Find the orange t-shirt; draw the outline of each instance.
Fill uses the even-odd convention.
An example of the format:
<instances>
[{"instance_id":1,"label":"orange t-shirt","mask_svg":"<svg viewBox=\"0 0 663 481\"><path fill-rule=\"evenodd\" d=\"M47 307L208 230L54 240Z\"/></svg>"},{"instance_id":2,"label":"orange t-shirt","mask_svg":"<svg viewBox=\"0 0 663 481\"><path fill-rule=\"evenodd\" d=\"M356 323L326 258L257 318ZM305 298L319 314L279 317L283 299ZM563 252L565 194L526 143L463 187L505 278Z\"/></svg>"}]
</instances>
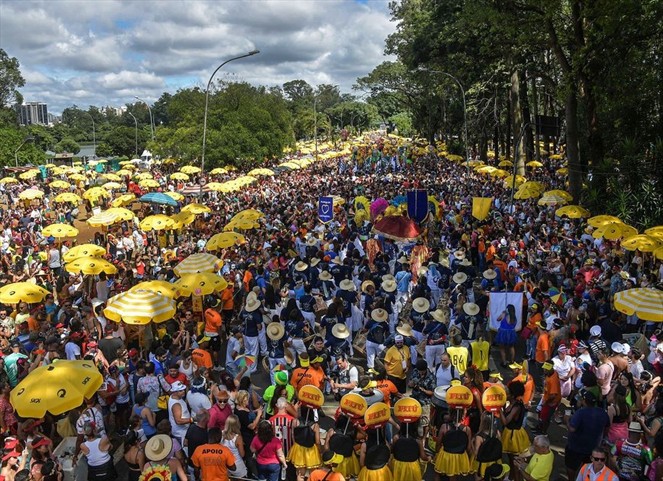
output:
<instances>
[{"instance_id":1,"label":"orange t-shirt","mask_svg":"<svg viewBox=\"0 0 663 481\"><path fill-rule=\"evenodd\" d=\"M297 393L300 388L306 385L312 385L322 390L324 387L324 371L321 369L315 369L311 367L307 368L300 368L295 369L292 373L290 383L295 389Z\"/></svg>"},{"instance_id":2,"label":"orange t-shirt","mask_svg":"<svg viewBox=\"0 0 663 481\"><path fill-rule=\"evenodd\" d=\"M383 393L384 400L382 401L386 404L390 406L391 404L391 396L397 394L398 390L392 381L386 379L382 380L377 380L377 389Z\"/></svg>"},{"instance_id":3,"label":"orange t-shirt","mask_svg":"<svg viewBox=\"0 0 663 481\"><path fill-rule=\"evenodd\" d=\"M548 361L550 358L550 341L548 333L544 333L540 334L537 341L536 347L535 360L541 363Z\"/></svg>"},{"instance_id":4,"label":"orange t-shirt","mask_svg":"<svg viewBox=\"0 0 663 481\"><path fill-rule=\"evenodd\" d=\"M545 376L544 385L543 401L546 405L552 403L557 404L561 399L561 389L559 377L557 372L553 372L550 376Z\"/></svg>"},{"instance_id":5,"label":"orange t-shirt","mask_svg":"<svg viewBox=\"0 0 663 481\"><path fill-rule=\"evenodd\" d=\"M530 330L535 331L537 327L535 326L542 320L542 316L541 313L535 313L534 315L530 316L527 326Z\"/></svg>"},{"instance_id":6,"label":"orange t-shirt","mask_svg":"<svg viewBox=\"0 0 663 481\"><path fill-rule=\"evenodd\" d=\"M35 317L31 316L27 319L28 324L28 328L30 332L38 332L40 331L40 327L39 323L36 319Z\"/></svg>"},{"instance_id":7,"label":"orange t-shirt","mask_svg":"<svg viewBox=\"0 0 663 481\"><path fill-rule=\"evenodd\" d=\"M191 457L191 461L193 465L200 469L200 477L201 481L229 481L228 472L228 467L235 465L235 460L234 456L230 450L221 444L204 444L198 446Z\"/></svg>"},{"instance_id":8,"label":"orange t-shirt","mask_svg":"<svg viewBox=\"0 0 663 481\"><path fill-rule=\"evenodd\" d=\"M251 274L250 270L246 270L244 273L243 280L243 285L246 292L250 292L250 282L253 277L252 272Z\"/></svg>"},{"instance_id":9,"label":"orange t-shirt","mask_svg":"<svg viewBox=\"0 0 663 481\"><path fill-rule=\"evenodd\" d=\"M317 469L310 473L308 480L311 481L341 481L345 479L341 473L335 472L328 473L328 472L322 469Z\"/></svg>"},{"instance_id":10,"label":"orange t-shirt","mask_svg":"<svg viewBox=\"0 0 663 481\"><path fill-rule=\"evenodd\" d=\"M192 360L197 367L204 367L210 369L214 367L212 359L211 354L205 350L200 348L198 348L192 351Z\"/></svg>"},{"instance_id":11,"label":"orange t-shirt","mask_svg":"<svg viewBox=\"0 0 663 481\"><path fill-rule=\"evenodd\" d=\"M231 287L227 287L229 288L224 289L221 295L222 306L222 310L234 310L234 289Z\"/></svg>"},{"instance_id":12,"label":"orange t-shirt","mask_svg":"<svg viewBox=\"0 0 663 481\"><path fill-rule=\"evenodd\" d=\"M215 310L211 308L207 308L204 313L205 323L204 329L205 333L211 333L218 336L218 331L222 324L222 318L220 314Z\"/></svg>"},{"instance_id":13,"label":"orange t-shirt","mask_svg":"<svg viewBox=\"0 0 663 481\"><path fill-rule=\"evenodd\" d=\"M516 381L519 381L523 383L525 391L522 397L523 403L526 405L531 401L534 393L535 384L533 378L530 374L525 375L521 375L515 378L508 383L510 384Z\"/></svg>"}]
</instances>

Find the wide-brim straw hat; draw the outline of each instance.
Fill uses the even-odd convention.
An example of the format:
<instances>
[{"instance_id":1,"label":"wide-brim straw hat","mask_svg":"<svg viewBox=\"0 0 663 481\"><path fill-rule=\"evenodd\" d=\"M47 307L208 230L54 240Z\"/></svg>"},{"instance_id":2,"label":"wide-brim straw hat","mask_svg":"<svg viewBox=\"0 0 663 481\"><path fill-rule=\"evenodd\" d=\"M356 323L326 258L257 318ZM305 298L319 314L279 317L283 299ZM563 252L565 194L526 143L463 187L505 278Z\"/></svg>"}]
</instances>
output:
<instances>
[{"instance_id":1,"label":"wide-brim straw hat","mask_svg":"<svg viewBox=\"0 0 663 481\"><path fill-rule=\"evenodd\" d=\"M465 252L461 250L458 250L453 253L455 259L461 260L465 258Z\"/></svg>"},{"instance_id":2,"label":"wide-brim straw hat","mask_svg":"<svg viewBox=\"0 0 663 481\"><path fill-rule=\"evenodd\" d=\"M317 239L314 237L309 237L306 241L306 245L309 246L315 246L317 243Z\"/></svg>"},{"instance_id":3,"label":"wide-brim straw hat","mask_svg":"<svg viewBox=\"0 0 663 481\"><path fill-rule=\"evenodd\" d=\"M452 278L453 282L457 284L462 284L466 282L467 280L467 274L461 272L457 272L459 273L454 274Z\"/></svg>"},{"instance_id":4,"label":"wide-brim straw hat","mask_svg":"<svg viewBox=\"0 0 663 481\"><path fill-rule=\"evenodd\" d=\"M381 285L382 289L386 292L393 292L397 289L397 285L396 281L392 280L384 280Z\"/></svg>"},{"instance_id":5,"label":"wide-brim straw hat","mask_svg":"<svg viewBox=\"0 0 663 481\"><path fill-rule=\"evenodd\" d=\"M319 280L325 281L332 280L333 278L333 277L328 271L324 271L318 276Z\"/></svg>"},{"instance_id":6,"label":"wide-brim straw hat","mask_svg":"<svg viewBox=\"0 0 663 481\"><path fill-rule=\"evenodd\" d=\"M320 260L319 258L312 258L310 262L310 266L313 267L317 266L319 264Z\"/></svg>"},{"instance_id":7,"label":"wide-brim straw hat","mask_svg":"<svg viewBox=\"0 0 663 481\"><path fill-rule=\"evenodd\" d=\"M277 322L272 322L267 325L266 330L266 336L272 340L279 340L284 337L285 332L285 328L281 323Z\"/></svg>"},{"instance_id":8,"label":"wide-brim straw hat","mask_svg":"<svg viewBox=\"0 0 663 481\"><path fill-rule=\"evenodd\" d=\"M473 316L478 314L480 310L479 306L475 303L469 302L465 302L462 307L464 312L468 315Z\"/></svg>"},{"instance_id":9,"label":"wide-brim straw hat","mask_svg":"<svg viewBox=\"0 0 663 481\"><path fill-rule=\"evenodd\" d=\"M497 276L497 272L493 269L488 269L483 272L483 277L488 280L492 280L496 278Z\"/></svg>"},{"instance_id":10,"label":"wide-brim straw hat","mask_svg":"<svg viewBox=\"0 0 663 481\"><path fill-rule=\"evenodd\" d=\"M349 330L346 325L341 323L336 323L332 328L332 335L335 337L339 339L345 339L349 337L351 335Z\"/></svg>"},{"instance_id":11,"label":"wide-brim straw hat","mask_svg":"<svg viewBox=\"0 0 663 481\"><path fill-rule=\"evenodd\" d=\"M467 258L463 258L459 263L459 265L466 267L472 265L471 261Z\"/></svg>"},{"instance_id":12,"label":"wide-brim straw hat","mask_svg":"<svg viewBox=\"0 0 663 481\"><path fill-rule=\"evenodd\" d=\"M149 439L146 444L144 450L145 456L151 461L157 462L165 459L170 453L172 449L173 442L169 435L162 434L158 434Z\"/></svg>"},{"instance_id":13,"label":"wide-brim straw hat","mask_svg":"<svg viewBox=\"0 0 663 481\"><path fill-rule=\"evenodd\" d=\"M427 312L430 308L430 303L426 298L421 297L414 299L412 302L412 307L415 311L419 313L423 313Z\"/></svg>"},{"instance_id":14,"label":"wide-brim straw hat","mask_svg":"<svg viewBox=\"0 0 663 481\"><path fill-rule=\"evenodd\" d=\"M350 280L346 279L340 282L339 287L342 290L351 291L355 291L356 288L354 283Z\"/></svg>"},{"instance_id":15,"label":"wide-brim straw hat","mask_svg":"<svg viewBox=\"0 0 663 481\"><path fill-rule=\"evenodd\" d=\"M396 326L396 331L400 334L406 337L413 337L413 332L412 328L410 324L405 323L401 325L397 327Z\"/></svg>"},{"instance_id":16,"label":"wide-brim straw hat","mask_svg":"<svg viewBox=\"0 0 663 481\"><path fill-rule=\"evenodd\" d=\"M388 318L388 314L386 310L381 308L376 308L378 309L374 309L371 313L371 319L377 322L385 322Z\"/></svg>"},{"instance_id":17,"label":"wide-brim straw hat","mask_svg":"<svg viewBox=\"0 0 663 481\"><path fill-rule=\"evenodd\" d=\"M253 312L257 310L260 307L261 303L257 298L258 297L247 296L247 300L245 306L245 310L248 312Z\"/></svg>"},{"instance_id":18,"label":"wide-brim straw hat","mask_svg":"<svg viewBox=\"0 0 663 481\"><path fill-rule=\"evenodd\" d=\"M390 280L395 281L395 277L391 274L386 274L382 276L381 279L383 282L386 281Z\"/></svg>"},{"instance_id":19,"label":"wide-brim straw hat","mask_svg":"<svg viewBox=\"0 0 663 481\"><path fill-rule=\"evenodd\" d=\"M361 292L366 293L369 287L373 286L373 289L375 289L375 285L373 281L368 280L361 283Z\"/></svg>"},{"instance_id":20,"label":"wide-brim straw hat","mask_svg":"<svg viewBox=\"0 0 663 481\"><path fill-rule=\"evenodd\" d=\"M431 313L431 315L435 321L444 323L448 321L448 316L446 312L441 310L442 309L437 309Z\"/></svg>"},{"instance_id":21,"label":"wide-brim straw hat","mask_svg":"<svg viewBox=\"0 0 663 481\"><path fill-rule=\"evenodd\" d=\"M295 266L295 270L298 271L305 271L308 267L308 265L302 261L299 261Z\"/></svg>"}]
</instances>

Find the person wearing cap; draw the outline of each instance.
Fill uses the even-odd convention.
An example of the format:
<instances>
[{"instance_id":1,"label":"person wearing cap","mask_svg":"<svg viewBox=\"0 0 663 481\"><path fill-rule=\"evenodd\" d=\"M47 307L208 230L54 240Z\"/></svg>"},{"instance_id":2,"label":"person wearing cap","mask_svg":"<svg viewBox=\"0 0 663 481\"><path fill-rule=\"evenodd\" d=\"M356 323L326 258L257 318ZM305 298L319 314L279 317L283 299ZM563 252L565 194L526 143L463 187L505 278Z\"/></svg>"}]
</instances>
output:
<instances>
[{"instance_id":1,"label":"person wearing cap","mask_svg":"<svg viewBox=\"0 0 663 481\"><path fill-rule=\"evenodd\" d=\"M271 384L274 384L274 374L277 368L280 369L285 369L288 364L285 358L285 351L286 343L284 326L279 322L272 322L267 325L265 330L267 339L268 358Z\"/></svg>"},{"instance_id":2,"label":"person wearing cap","mask_svg":"<svg viewBox=\"0 0 663 481\"><path fill-rule=\"evenodd\" d=\"M571 393L573 386L573 379L575 375L575 363L573 358L568 354L568 350L566 344L559 344L557 351L557 356L553 357L552 361L554 369L559 376L561 387L561 394L563 398L568 397Z\"/></svg>"},{"instance_id":3,"label":"person wearing cap","mask_svg":"<svg viewBox=\"0 0 663 481\"><path fill-rule=\"evenodd\" d=\"M430 307L430 301L424 297L416 297L412 302L412 308L410 312L410 316L408 322L412 327L413 333L417 343L421 343L424 339L423 331L426 325L426 323L432 319L432 317L429 311ZM418 355L416 348L413 348L411 353L413 362L416 362Z\"/></svg>"},{"instance_id":4,"label":"person wearing cap","mask_svg":"<svg viewBox=\"0 0 663 481\"><path fill-rule=\"evenodd\" d=\"M182 444L188 428L192 421L192 416L190 412L189 407L185 399L187 388L185 384L179 381L176 381L170 385L170 396L168 400L168 416L171 427L171 434Z\"/></svg>"},{"instance_id":5,"label":"person wearing cap","mask_svg":"<svg viewBox=\"0 0 663 481\"><path fill-rule=\"evenodd\" d=\"M412 372L407 385L412 389L411 393L411 397L417 400L421 404L422 410L422 416L420 420L420 425L424 430L424 439L428 429L428 421L430 418L430 407L434 391L437 386L435 375L428 369L428 364L424 359L420 359L415 363L415 368Z\"/></svg>"},{"instance_id":6,"label":"person wearing cap","mask_svg":"<svg viewBox=\"0 0 663 481\"><path fill-rule=\"evenodd\" d=\"M407 375L410 369L411 359L410 349L404 345L404 337L399 334L394 337L395 344L387 349L384 360L384 364L387 374L388 379L391 380L398 389L399 393L404 394L406 391L406 381Z\"/></svg>"},{"instance_id":7,"label":"person wearing cap","mask_svg":"<svg viewBox=\"0 0 663 481\"><path fill-rule=\"evenodd\" d=\"M506 464L500 463L496 463L491 465L486 468L485 474L483 479L486 481L501 481L508 480L508 476L511 471L510 465Z\"/></svg>"},{"instance_id":8,"label":"person wearing cap","mask_svg":"<svg viewBox=\"0 0 663 481\"><path fill-rule=\"evenodd\" d=\"M606 351L602 349L592 350L597 359L596 369L595 372L598 385L601 391L601 396L605 398L610 392L614 371L614 366L608 357Z\"/></svg>"},{"instance_id":9,"label":"person wearing cap","mask_svg":"<svg viewBox=\"0 0 663 481\"><path fill-rule=\"evenodd\" d=\"M85 439L80 445L80 452L86 456L88 475L88 480L111 481L116 479L117 475L114 465L113 459L110 453L112 447L109 439L105 433L98 432L94 423L85 424L84 431Z\"/></svg>"},{"instance_id":10,"label":"person wearing cap","mask_svg":"<svg viewBox=\"0 0 663 481\"><path fill-rule=\"evenodd\" d=\"M345 481L344 476L340 473L335 471L345 458L342 455L335 453L331 450L327 450L322 455L322 460L323 466L319 468L312 470L308 478L309 481Z\"/></svg>"},{"instance_id":11,"label":"person wearing cap","mask_svg":"<svg viewBox=\"0 0 663 481\"><path fill-rule=\"evenodd\" d=\"M298 361L299 367L293 370L290 379L290 383L297 393L304 385L312 385L320 389L324 389L325 374L320 366L320 362L312 364L307 352L304 352L298 356Z\"/></svg>"},{"instance_id":12,"label":"person wearing cap","mask_svg":"<svg viewBox=\"0 0 663 481\"><path fill-rule=\"evenodd\" d=\"M8 377L9 384L13 388L18 384L19 378L18 380L19 372L18 365L19 361L24 360L21 362L27 362L28 356L21 352L22 346L20 342L16 338L10 343L11 353L4 356L4 367Z\"/></svg>"},{"instance_id":13,"label":"person wearing cap","mask_svg":"<svg viewBox=\"0 0 663 481\"><path fill-rule=\"evenodd\" d=\"M24 469L28 458L28 451L26 449L21 452L14 449L7 452L2 457L2 469L0 472L0 477L2 477L3 481L14 481L16 474Z\"/></svg>"},{"instance_id":14,"label":"person wearing cap","mask_svg":"<svg viewBox=\"0 0 663 481\"><path fill-rule=\"evenodd\" d=\"M171 456L174 444L173 438L166 434L158 434L148 439L143 450L148 461L144 464L142 476L146 479L153 479L154 473L164 473L167 477L164 479L179 480L183 480L187 479L185 471L179 459L175 456Z\"/></svg>"},{"instance_id":15,"label":"person wearing cap","mask_svg":"<svg viewBox=\"0 0 663 481\"><path fill-rule=\"evenodd\" d=\"M617 441L614 447L613 454L618 476L620 480L631 481L638 481L642 479L641 475L651 463L653 459L652 451L643 441L643 429L639 422L633 420L628 427L628 437Z\"/></svg>"},{"instance_id":16,"label":"person wearing cap","mask_svg":"<svg viewBox=\"0 0 663 481\"><path fill-rule=\"evenodd\" d=\"M540 402L539 423L538 429L541 434L546 434L552 417L562 399L559 375L554 369L552 362L547 361L543 363L542 368L544 375L544 381L543 394Z\"/></svg>"},{"instance_id":17,"label":"person wearing cap","mask_svg":"<svg viewBox=\"0 0 663 481\"><path fill-rule=\"evenodd\" d=\"M353 306L356 307L359 301L354 283L350 279L345 279L339 282L339 287L335 294L335 298L342 300L342 305L341 314L345 323L351 331L355 331L352 320L353 312ZM358 326L357 330L359 330Z\"/></svg>"},{"instance_id":18,"label":"person wearing cap","mask_svg":"<svg viewBox=\"0 0 663 481\"><path fill-rule=\"evenodd\" d=\"M593 449L601 444L605 430L610 424L610 419L604 408L597 407L598 399L590 390L580 389L580 406L572 415L568 409L565 413L565 420L569 433L564 455L568 479L575 479L578 471L584 463L589 463Z\"/></svg>"},{"instance_id":19,"label":"person wearing cap","mask_svg":"<svg viewBox=\"0 0 663 481\"><path fill-rule=\"evenodd\" d=\"M519 363L515 362L511 364L510 363L509 368L513 371L514 375L513 379L509 383L517 381L523 383L525 390L523 397L523 402L528 408L533 397L535 390L535 385L534 381L533 376L525 371L524 363Z\"/></svg>"},{"instance_id":20,"label":"person wearing cap","mask_svg":"<svg viewBox=\"0 0 663 481\"><path fill-rule=\"evenodd\" d=\"M199 368L203 367L209 370L213 369L214 365L213 361L212 356L209 350L209 344L211 340L208 336L202 336L198 341L198 347L192 351L192 360L198 369Z\"/></svg>"},{"instance_id":21,"label":"person wearing cap","mask_svg":"<svg viewBox=\"0 0 663 481\"><path fill-rule=\"evenodd\" d=\"M364 328L366 331L366 345L365 345L367 360L367 365L368 369L373 369L375 364L375 358L385 348L384 344L388 333L388 326L387 322L388 318L388 314L386 310L381 308L371 310L370 318Z\"/></svg>"},{"instance_id":22,"label":"person wearing cap","mask_svg":"<svg viewBox=\"0 0 663 481\"><path fill-rule=\"evenodd\" d=\"M622 373L628 371L629 367L629 362L627 357L625 353L624 344L620 342L616 341L610 345L611 354L608 358L614 367L613 379L615 379Z\"/></svg>"}]
</instances>

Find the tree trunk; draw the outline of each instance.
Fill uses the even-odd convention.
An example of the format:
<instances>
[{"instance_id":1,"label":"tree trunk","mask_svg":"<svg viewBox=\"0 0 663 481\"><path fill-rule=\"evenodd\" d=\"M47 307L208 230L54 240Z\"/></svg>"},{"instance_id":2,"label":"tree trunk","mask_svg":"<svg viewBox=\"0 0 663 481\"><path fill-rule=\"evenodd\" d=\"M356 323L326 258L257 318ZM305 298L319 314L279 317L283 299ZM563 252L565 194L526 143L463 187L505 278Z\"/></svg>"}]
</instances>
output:
<instances>
[{"instance_id":1,"label":"tree trunk","mask_svg":"<svg viewBox=\"0 0 663 481\"><path fill-rule=\"evenodd\" d=\"M532 79L531 92L532 90L532 103L534 119L534 130L533 128L534 136L534 147L535 157L537 161L541 161L541 151L539 139L538 135L536 133L536 120L539 112L538 107L538 92L536 84L536 79L534 76Z\"/></svg>"},{"instance_id":2,"label":"tree trunk","mask_svg":"<svg viewBox=\"0 0 663 481\"><path fill-rule=\"evenodd\" d=\"M570 192L576 204L580 198L582 187L582 175L579 152L578 110L577 91L577 84L574 82L569 82L567 86L568 90L565 110L567 155L568 163Z\"/></svg>"},{"instance_id":3,"label":"tree trunk","mask_svg":"<svg viewBox=\"0 0 663 481\"><path fill-rule=\"evenodd\" d=\"M512 119L513 123L512 127L515 145L518 151L514 151L514 161L516 164L516 171L518 175L525 175L525 157L523 154L524 150L522 141L518 140L523 124L521 96L521 76L519 70L514 70L511 75L511 105Z\"/></svg>"},{"instance_id":4,"label":"tree trunk","mask_svg":"<svg viewBox=\"0 0 663 481\"><path fill-rule=\"evenodd\" d=\"M522 123L524 130L522 142L523 146L522 152L525 156L525 161L530 162L533 158L533 127L530 112L530 104L528 96L528 86L525 73L521 71L520 75L520 96L522 112Z\"/></svg>"}]
</instances>

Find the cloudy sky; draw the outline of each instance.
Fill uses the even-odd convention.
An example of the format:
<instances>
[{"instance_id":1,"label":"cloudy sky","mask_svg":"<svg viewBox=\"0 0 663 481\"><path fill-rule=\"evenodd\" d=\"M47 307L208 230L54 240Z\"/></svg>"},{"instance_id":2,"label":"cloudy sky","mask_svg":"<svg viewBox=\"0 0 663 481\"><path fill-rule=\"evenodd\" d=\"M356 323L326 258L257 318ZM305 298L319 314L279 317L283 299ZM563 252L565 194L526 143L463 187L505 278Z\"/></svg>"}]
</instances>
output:
<instances>
[{"instance_id":1,"label":"cloudy sky","mask_svg":"<svg viewBox=\"0 0 663 481\"><path fill-rule=\"evenodd\" d=\"M134 95L153 102L165 91L174 92L179 88L206 84L210 74L224 60L258 48L261 54L228 64L219 75L225 79L246 81L255 85L279 85L294 79L303 79L313 85L324 83L339 84L342 92L350 92L356 78L365 75L387 58L383 55L385 38L396 29L391 22L386 0L131 0L44 0L0 0L0 47L19 60L26 85L21 90L25 100L47 102L50 112L57 113L69 105L119 106L134 102Z\"/></svg>"}]
</instances>

